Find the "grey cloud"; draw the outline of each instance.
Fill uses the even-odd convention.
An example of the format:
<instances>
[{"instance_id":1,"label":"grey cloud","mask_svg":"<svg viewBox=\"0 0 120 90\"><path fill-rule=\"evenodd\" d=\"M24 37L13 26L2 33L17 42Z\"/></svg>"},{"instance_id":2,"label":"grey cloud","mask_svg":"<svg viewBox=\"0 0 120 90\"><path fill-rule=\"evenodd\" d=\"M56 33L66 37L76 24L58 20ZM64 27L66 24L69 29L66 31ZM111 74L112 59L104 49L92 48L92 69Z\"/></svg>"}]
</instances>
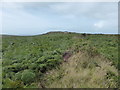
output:
<instances>
[{"instance_id":1,"label":"grey cloud","mask_svg":"<svg viewBox=\"0 0 120 90\"><path fill-rule=\"evenodd\" d=\"M103 2L105 3L100 2L100 3L91 2L87 3L88 2L84 3L81 3L82 2L78 3L57 3L53 5L50 5L50 8L53 9L54 12L61 14L73 14L77 16L82 15L89 17L98 18L102 19L103 18L108 18L113 17L117 15L116 12L117 14L117 10L118 6L117 8L117 3L111 3L105 2L107 3Z\"/></svg>"}]
</instances>

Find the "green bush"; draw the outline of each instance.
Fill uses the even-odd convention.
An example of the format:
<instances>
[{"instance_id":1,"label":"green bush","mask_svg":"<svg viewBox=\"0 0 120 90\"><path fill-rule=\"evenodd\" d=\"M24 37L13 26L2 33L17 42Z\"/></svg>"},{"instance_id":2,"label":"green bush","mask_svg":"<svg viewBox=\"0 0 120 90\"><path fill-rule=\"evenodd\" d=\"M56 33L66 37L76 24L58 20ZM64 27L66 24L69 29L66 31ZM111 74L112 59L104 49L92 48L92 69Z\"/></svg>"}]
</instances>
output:
<instances>
[{"instance_id":1,"label":"green bush","mask_svg":"<svg viewBox=\"0 0 120 90\"><path fill-rule=\"evenodd\" d=\"M22 74L22 72L19 72L15 74L15 80L21 80Z\"/></svg>"},{"instance_id":2,"label":"green bush","mask_svg":"<svg viewBox=\"0 0 120 90\"><path fill-rule=\"evenodd\" d=\"M4 84L3 88L21 88L25 85L20 81L14 81L8 78L7 78L3 80L3 84Z\"/></svg>"},{"instance_id":3,"label":"green bush","mask_svg":"<svg viewBox=\"0 0 120 90\"><path fill-rule=\"evenodd\" d=\"M24 70L22 74L21 79L25 84L28 84L34 81L35 77L35 74L29 70Z\"/></svg>"},{"instance_id":4,"label":"green bush","mask_svg":"<svg viewBox=\"0 0 120 90\"><path fill-rule=\"evenodd\" d=\"M28 66L29 68L29 69L33 70L37 68L37 64L33 63L30 63L32 64Z\"/></svg>"}]
</instances>

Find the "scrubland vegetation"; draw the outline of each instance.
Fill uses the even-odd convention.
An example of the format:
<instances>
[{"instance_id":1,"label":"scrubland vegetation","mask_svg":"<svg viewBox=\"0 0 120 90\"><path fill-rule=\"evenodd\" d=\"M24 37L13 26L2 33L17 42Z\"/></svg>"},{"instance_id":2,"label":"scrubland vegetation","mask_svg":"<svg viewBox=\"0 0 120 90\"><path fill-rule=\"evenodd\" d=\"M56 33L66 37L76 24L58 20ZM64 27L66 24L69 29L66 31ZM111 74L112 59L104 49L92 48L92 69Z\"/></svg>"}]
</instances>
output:
<instances>
[{"instance_id":1,"label":"scrubland vegetation","mask_svg":"<svg viewBox=\"0 0 120 90\"><path fill-rule=\"evenodd\" d=\"M1 48L2 56L2 82L3 88L114 88L118 87L118 54L118 35L88 34L83 34L64 32L52 32L47 34L32 36L15 36L3 35L2 38L2 50ZM64 62L65 56L64 58L64 53L71 53L72 55Z\"/></svg>"}]
</instances>

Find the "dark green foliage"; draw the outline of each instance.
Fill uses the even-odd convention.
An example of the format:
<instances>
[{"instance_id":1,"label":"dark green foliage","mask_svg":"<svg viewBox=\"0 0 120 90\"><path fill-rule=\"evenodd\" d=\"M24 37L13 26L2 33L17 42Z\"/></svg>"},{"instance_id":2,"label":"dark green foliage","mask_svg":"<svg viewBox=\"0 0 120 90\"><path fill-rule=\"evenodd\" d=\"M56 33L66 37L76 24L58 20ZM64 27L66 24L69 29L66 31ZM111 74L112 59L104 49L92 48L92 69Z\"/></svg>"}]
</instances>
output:
<instances>
[{"instance_id":1,"label":"dark green foliage","mask_svg":"<svg viewBox=\"0 0 120 90\"><path fill-rule=\"evenodd\" d=\"M24 85L23 82L19 81L14 81L8 78L7 78L3 80L3 85L4 83L3 88L23 88Z\"/></svg>"},{"instance_id":2,"label":"dark green foliage","mask_svg":"<svg viewBox=\"0 0 120 90\"><path fill-rule=\"evenodd\" d=\"M21 80L22 74L22 72L17 72L19 73L16 73L14 78L16 79L14 80Z\"/></svg>"},{"instance_id":3,"label":"dark green foliage","mask_svg":"<svg viewBox=\"0 0 120 90\"><path fill-rule=\"evenodd\" d=\"M83 51L81 52L87 51L89 55L93 56L93 57L98 55L99 54L100 54L112 61L115 66L117 67L118 59L118 40L117 35L89 35L85 34L69 33L65 33L57 32L55 33L49 33L45 35L31 36L3 36L2 39L2 50L1 49L0 51L2 51L3 62L2 61L3 71L3 86L6 87L14 87L11 85L15 85L15 87L18 87L19 84L18 82L19 82L25 85L28 84L29 84L30 87L30 84L38 82L39 78L42 78L42 76L46 71L54 68L58 66L63 61L63 57L62 56L64 52L68 51L68 50L72 52L73 54L78 52L79 51ZM7 80L11 82L13 83L11 84L6 84L8 83ZM18 84L14 84L14 82L18 83ZM95 64L92 63L94 67Z\"/></svg>"},{"instance_id":4,"label":"dark green foliage","mask_svg":"<svg viewBox=\"0 0 120 90\"><path fill-rule=\"evenodd\" d=\"M29 70L24 70L22 74L21 79L25 84L30 84L33 80L34 82L35 76L35 74Z\"/></svg>"},{"instance_id":5,"label":"dark green foliage","mask_svg":"<svg viewBox=\"0 0 120 90\"><path fill-rule=\"evenodd\" d=\"M115 75L116 74L110 71L108 71L106 77L107 78L112 78L110 77L115 78L117 79L117 76ZM116 79L116 81L117 81L117 80Z\"/></svg>"}]
</instances>

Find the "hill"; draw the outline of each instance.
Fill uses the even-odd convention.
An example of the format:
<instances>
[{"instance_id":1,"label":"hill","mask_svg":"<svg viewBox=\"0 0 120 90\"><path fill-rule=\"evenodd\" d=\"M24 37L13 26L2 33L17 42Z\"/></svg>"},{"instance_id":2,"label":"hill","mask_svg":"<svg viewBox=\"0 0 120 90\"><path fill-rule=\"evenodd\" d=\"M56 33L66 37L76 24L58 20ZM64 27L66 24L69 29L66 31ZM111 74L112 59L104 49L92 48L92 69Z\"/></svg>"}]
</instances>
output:
<instances>
[{"instance_id":1,"label":"hill","mask_svg":"<svg viewBox=\"0 0 120 90\"><path fill-rule=\"evenodd\" d=\"M55 87L60 88L58 87L67 88L100 88L106 88L110 87L112 88L116 88L118 83L118 71L117 73L118 65L118 35L114 35L94 34L87 34L83 33L83 34L67 32L50 32L42 35L30 36L11 36L3 35L2 38L2 50L1 48L2 56L2 71L3 88L38 88Z\"/></svg>"}]
</instances>

